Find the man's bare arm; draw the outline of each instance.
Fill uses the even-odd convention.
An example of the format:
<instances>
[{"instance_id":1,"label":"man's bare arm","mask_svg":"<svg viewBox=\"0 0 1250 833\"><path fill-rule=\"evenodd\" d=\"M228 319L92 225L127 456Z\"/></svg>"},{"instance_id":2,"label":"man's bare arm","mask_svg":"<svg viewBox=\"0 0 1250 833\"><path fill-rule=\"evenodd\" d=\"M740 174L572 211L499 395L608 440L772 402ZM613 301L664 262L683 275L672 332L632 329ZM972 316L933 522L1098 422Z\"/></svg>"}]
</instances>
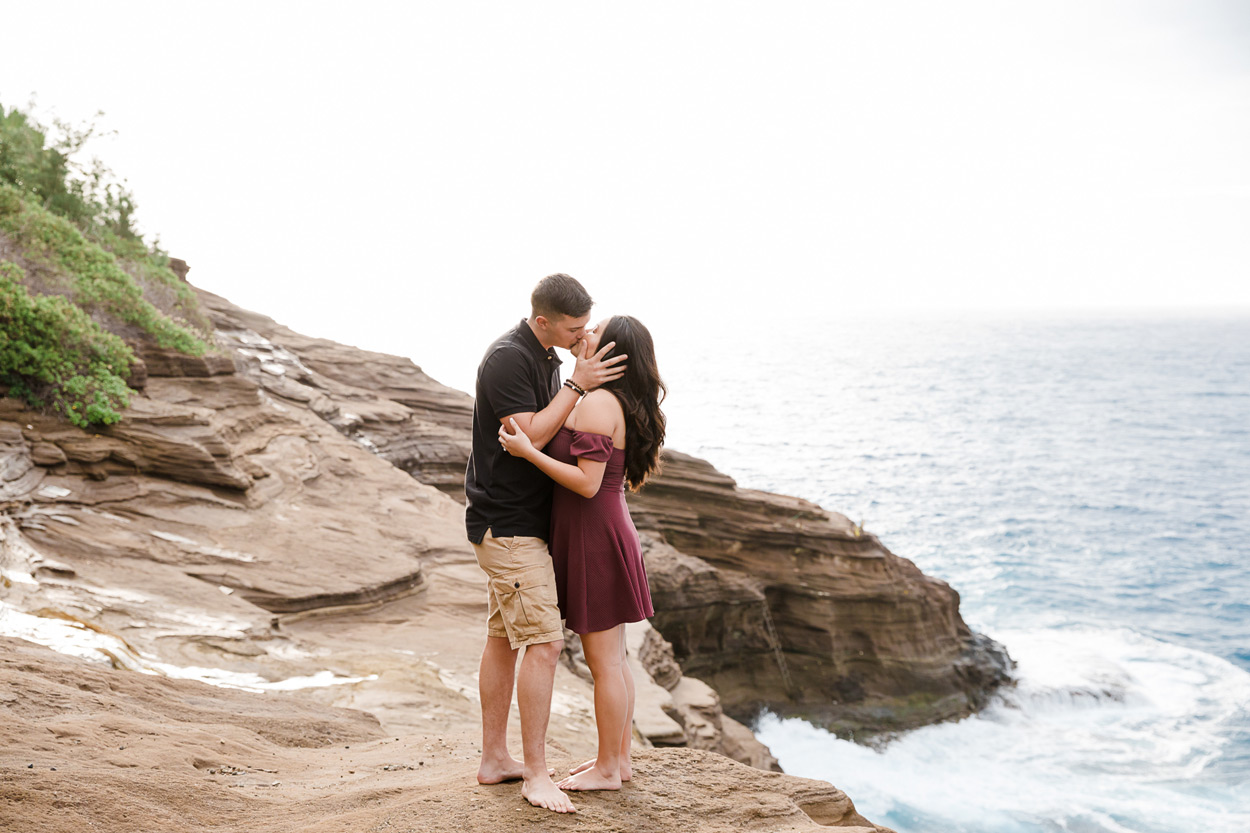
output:
<instances>
[{"instance_id":1,"label":"man's bare arm","mask_svg":"<svg viewBox=\"0 0 1250 833\"><path fill-rule=\"evenodd\" d=\"M509 419L514 420L529 437L536 447L542 448L553 438L570 414L581 396L569 388L563 386L546 408L536 413L531 412L506 415L500 418L501 426L509 426Z\"/></svg>"},{"instance_id":2,"label":"man's bare arm","mask_svg":"<svg viewBox=\"0 0 1250 833\"><path fill-rule=\"evenodd\" d=\"M577 403L579 395L569 388L563 386L543 411L501 415L500 420L501 426L509 426L508 419L514 419L536 448L541 449L554 437ZM592 357L585 356L586 345L583 340L578 349L576 365L570 380L588 392L624 374L626 365L620 363L628 359L627 355L615 356L605 361L603 357L615 346L614 342L603 345Z\"/></svg>"}]
</instances>

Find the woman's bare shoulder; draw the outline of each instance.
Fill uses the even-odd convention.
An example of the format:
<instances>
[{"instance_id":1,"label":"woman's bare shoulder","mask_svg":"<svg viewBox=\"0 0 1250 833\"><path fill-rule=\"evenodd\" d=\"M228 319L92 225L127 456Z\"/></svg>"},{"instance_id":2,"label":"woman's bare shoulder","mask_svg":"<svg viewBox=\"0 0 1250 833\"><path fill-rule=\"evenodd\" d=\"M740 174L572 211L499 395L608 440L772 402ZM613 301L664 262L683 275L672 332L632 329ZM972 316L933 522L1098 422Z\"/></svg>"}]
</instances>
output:
<instances>
[{"instance_id":1,"label":"woman's bare shoulder","mask_svg":"<svg viewBox=\"0 0 1250 833\"><path fill-rule=\"evenodd\" d=\"M590 392L582 399L573 412L570 427L580 431L613 435L617 427L624 424L624 411L619 401L610 391L599 389Z\"/></svg>"},{"instance_id":2,"label":"woman's bare shoulder","mask_svg":"<svg viewBox=\"0 0 1250 833\"><path fill-rule=\"evenodd\" d=\"M578 406L584 408L589 407L596 410L604 409L623 414L623 409L618 398L607 389L601 388L589 391Z\"/></svg>"}]
</instances>

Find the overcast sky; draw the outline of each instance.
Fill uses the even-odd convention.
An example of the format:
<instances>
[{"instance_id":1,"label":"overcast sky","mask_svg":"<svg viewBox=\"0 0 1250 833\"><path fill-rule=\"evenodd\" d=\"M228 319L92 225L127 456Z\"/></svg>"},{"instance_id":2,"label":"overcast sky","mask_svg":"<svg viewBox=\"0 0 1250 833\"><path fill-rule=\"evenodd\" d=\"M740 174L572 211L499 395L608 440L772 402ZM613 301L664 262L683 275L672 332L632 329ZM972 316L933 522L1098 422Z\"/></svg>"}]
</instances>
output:
<instances>
[{"instance_id":1,"label":"overcast sky","mask_svg":"<svg viewBox=\"0 0 1250 833\"><path fill-rule=\"evenodd\" d=\"M1176 310L1250 303L1250 4L1236 0L983 2L433 3L35 3L0 0L0 103L23 105L35 94L37 115L82 120L104 110L103 125L119 133L93 147L139 198L141 226L191 265L193 282L309 333L412 356L435 375L464 386L464 361L526 312L528 291L541 275L564 270L582 279L604 312L628 312L667 328L732 322L778 335L797 317L984 309L1149 307Z\"/></svg>"}]
</instances>

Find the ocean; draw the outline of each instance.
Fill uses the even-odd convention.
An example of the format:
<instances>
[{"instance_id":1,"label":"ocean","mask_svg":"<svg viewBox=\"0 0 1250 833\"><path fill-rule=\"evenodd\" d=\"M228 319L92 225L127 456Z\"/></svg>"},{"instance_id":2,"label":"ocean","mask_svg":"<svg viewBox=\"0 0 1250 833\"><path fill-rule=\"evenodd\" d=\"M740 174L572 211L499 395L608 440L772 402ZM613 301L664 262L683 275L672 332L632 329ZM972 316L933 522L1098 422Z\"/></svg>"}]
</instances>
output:
<instances>
[{"instance_id":1,"label":"ocean","mask_svg":"<svg viewBox=\"0 0 1250 833\"><path fill-rule=\"evenodd\" d=\"M765 716L756 729L789 773L828 780L847 792L864 815L901 833L1178 833L1246 833L1250 825L1250 314L1182 318L1141 315L1012 318L989 316L918 320L828 316L818 320L775 321L752 335L741 326L677 331L655 327L660 365L669 385L670 446L708 459L744 486L801 496L862 523L891 549L958 589L968 625L1002 642L1018 663L1017 682L977 717L912 731L877 751L838 739L802 721Z\"/></svg>"}]
</instances>

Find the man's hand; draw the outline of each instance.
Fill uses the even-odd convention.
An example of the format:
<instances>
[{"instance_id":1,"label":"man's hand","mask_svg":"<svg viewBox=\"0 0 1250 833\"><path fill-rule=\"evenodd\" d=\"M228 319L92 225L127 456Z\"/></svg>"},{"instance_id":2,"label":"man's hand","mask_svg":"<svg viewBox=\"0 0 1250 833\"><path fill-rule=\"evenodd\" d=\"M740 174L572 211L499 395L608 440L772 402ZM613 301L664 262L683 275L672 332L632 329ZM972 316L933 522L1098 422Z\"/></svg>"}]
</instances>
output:
<instances>
[{"instance_id":1,"label":"man's hand","mask_svg":"<svg viewBox=\"0 0 1250 833\"><path fill-rule=\"evenodd\" d=\"M584 339L574 346L574 355L576 359L576 365L570 380L588 392L620 377L625 373L626 366L620 363L627 359L628 355L615 356L605 361L603 357L616 345L614 341L602 346L593 356L587 357L590 344Z\"/></svg>"}]
</instances>

